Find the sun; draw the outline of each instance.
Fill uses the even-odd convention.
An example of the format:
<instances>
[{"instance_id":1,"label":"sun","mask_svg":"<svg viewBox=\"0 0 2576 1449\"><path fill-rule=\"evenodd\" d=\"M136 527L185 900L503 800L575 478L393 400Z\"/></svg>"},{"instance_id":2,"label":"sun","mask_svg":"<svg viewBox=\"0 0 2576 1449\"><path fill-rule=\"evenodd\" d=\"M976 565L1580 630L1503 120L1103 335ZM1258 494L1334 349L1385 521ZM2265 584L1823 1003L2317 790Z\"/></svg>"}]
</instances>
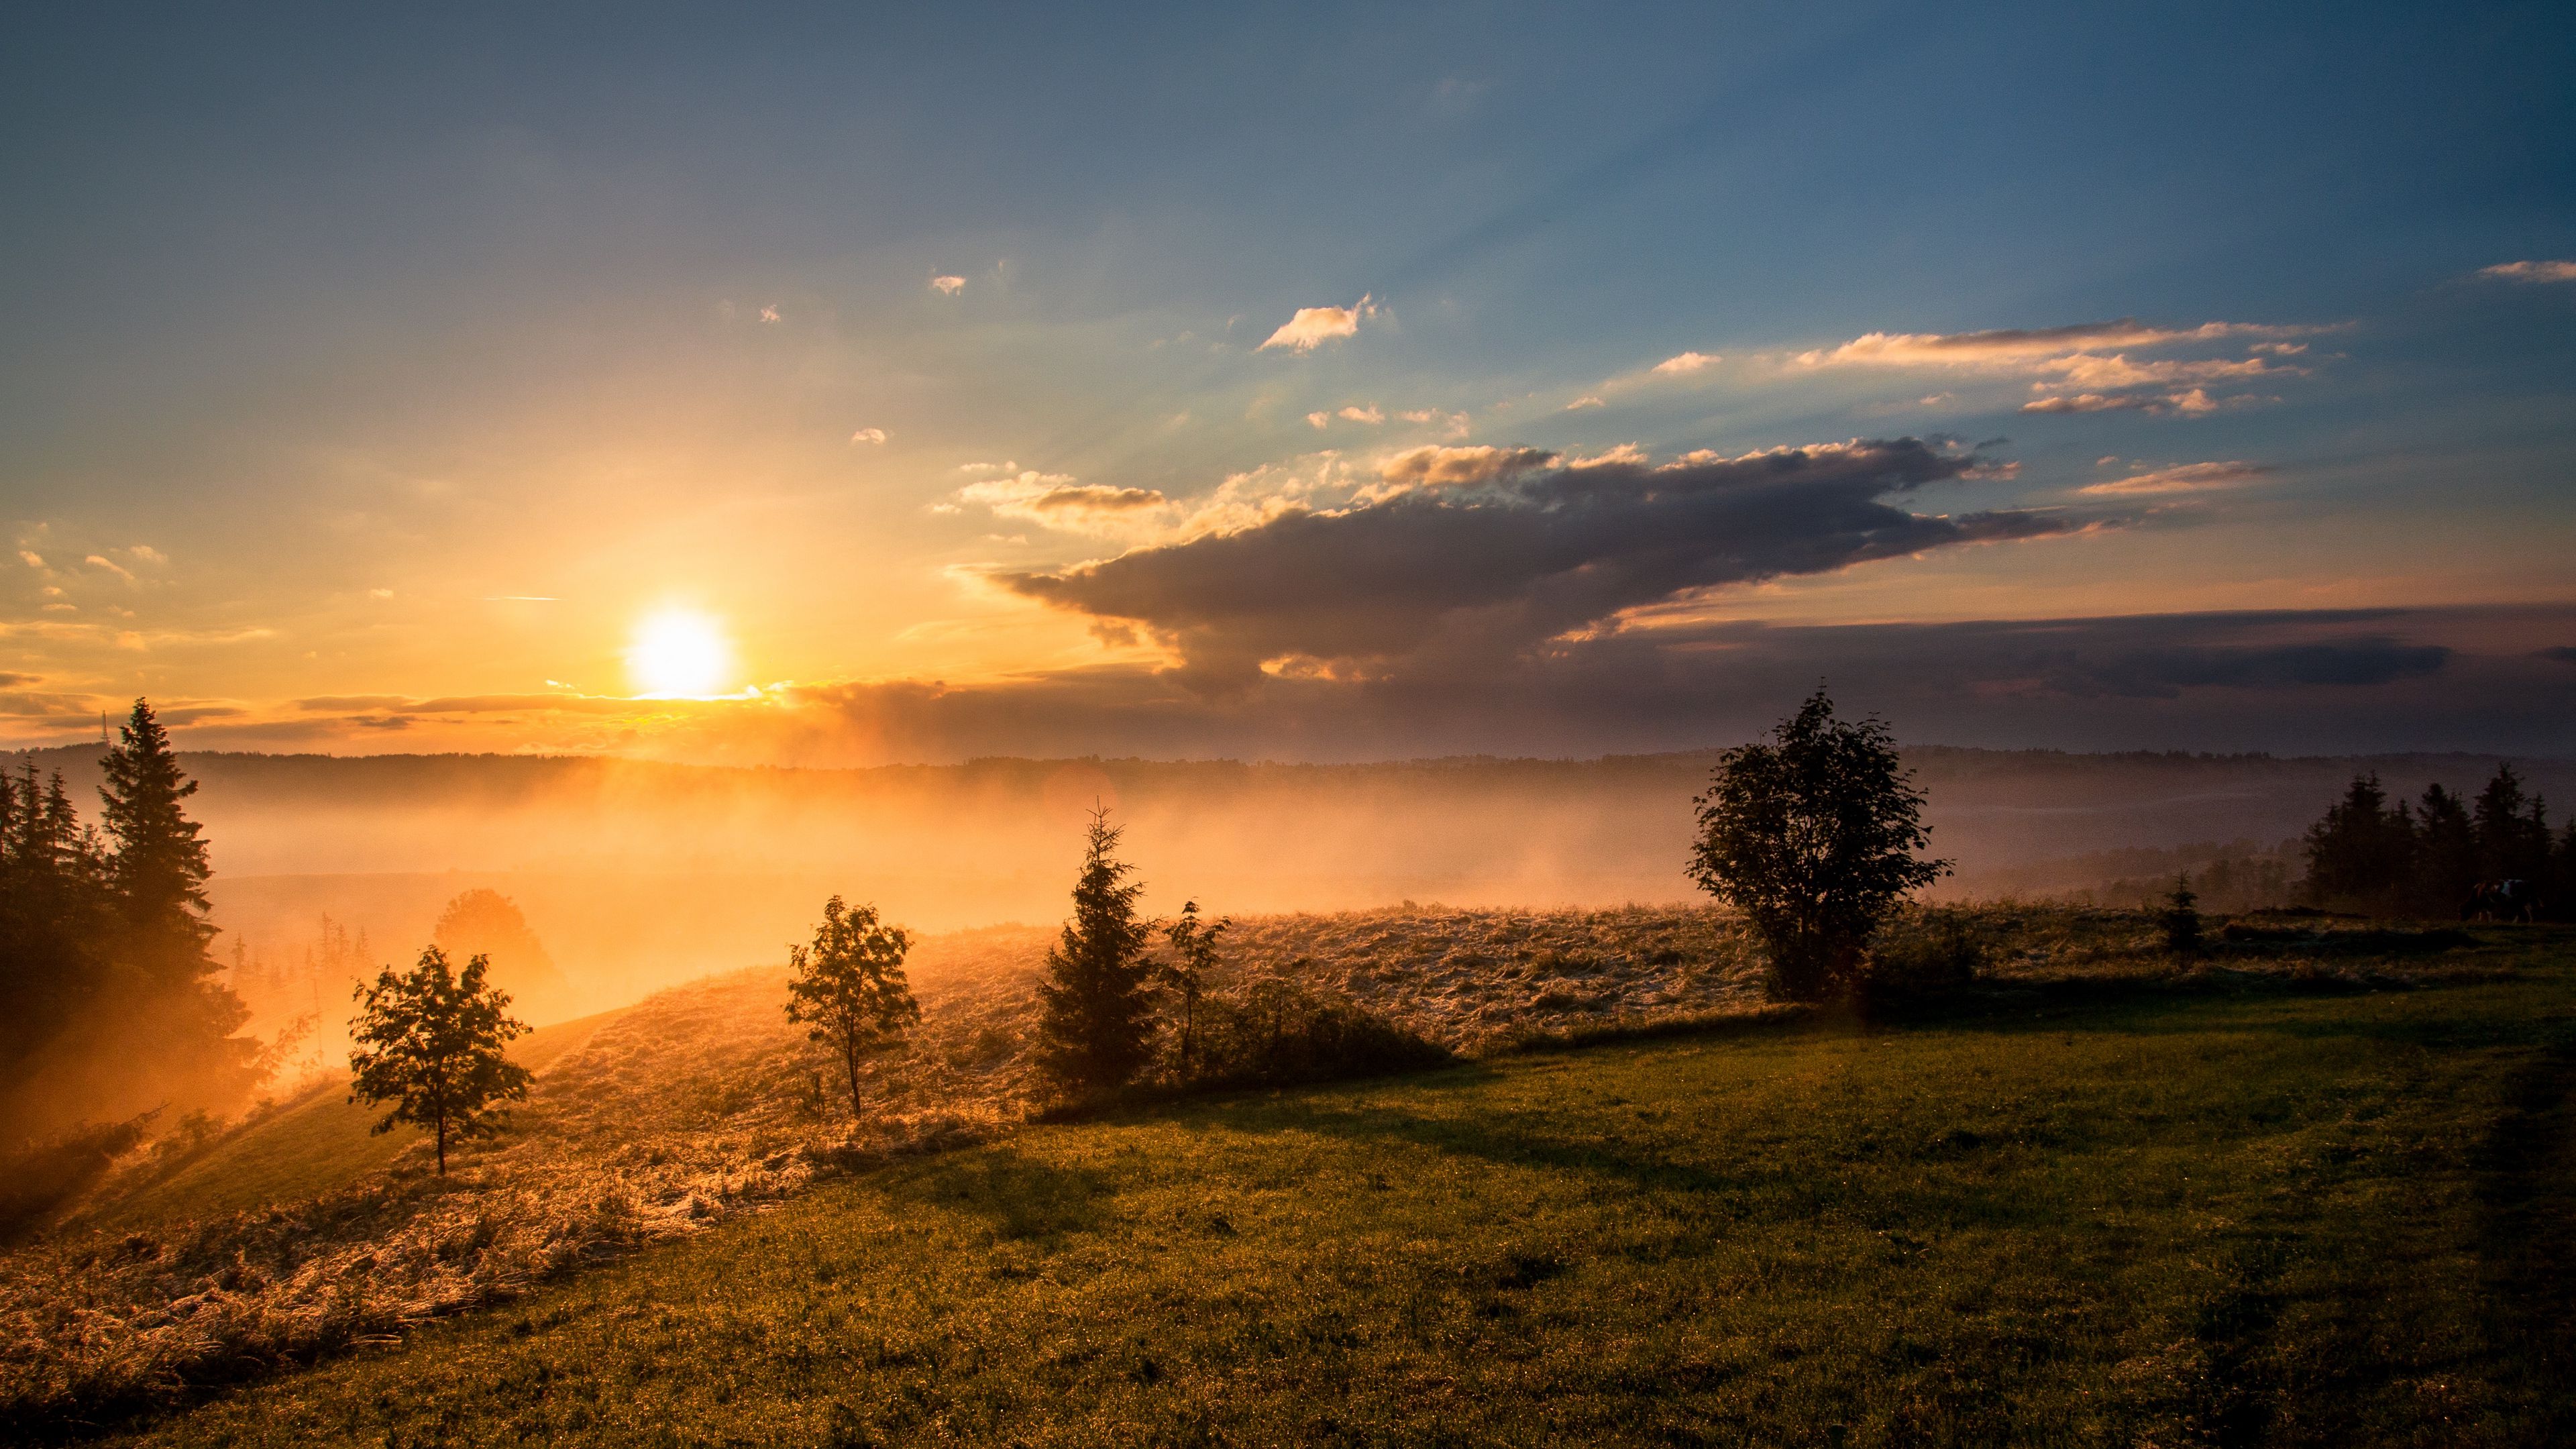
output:
<instances>
[{"instance_id":1,"label":"sun","mask_svg":"<svg viewBox=\"0 0 2576 1449\"><path fill-rule=\"evenodd\" d=\"M722 692L732 668L731 647L714 619L692 610L673 608L650 615L638 624L627 656L630 672L642 695L658 697L703 697Z\"/></svg>"}]
</instances>

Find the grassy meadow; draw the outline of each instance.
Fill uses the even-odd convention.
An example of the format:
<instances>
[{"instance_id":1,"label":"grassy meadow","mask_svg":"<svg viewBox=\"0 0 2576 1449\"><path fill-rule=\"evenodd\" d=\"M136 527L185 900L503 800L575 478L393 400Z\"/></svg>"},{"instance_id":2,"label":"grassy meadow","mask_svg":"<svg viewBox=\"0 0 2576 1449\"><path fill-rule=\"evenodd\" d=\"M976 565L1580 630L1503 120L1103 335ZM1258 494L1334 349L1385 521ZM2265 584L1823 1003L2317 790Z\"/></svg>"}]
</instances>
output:
<instances>
[{"instance_id":1,"label":"grassy meadow","mask_svg":"<svg viewBox=\"0 0 2576 1449\"><path fill-rule=\"evenodd\" d=\"M1090 1120L1022 1125L970 1146L815 1179L700 1231L537 1280L499 1306L418 1324L277 1377L138 1417L51 1422L54 1433L146 1444L1494 1444L1531 1442L1821 1444L2554 1444L2576 1434L2576 1106L2576 935L2504 927L2433 955L2386 936L2157 967L2135 919L2029 920L1983 988L1894 1019L1642 1020L1406 1078L1144 1106Z\"/></svg>"}]
</instances>

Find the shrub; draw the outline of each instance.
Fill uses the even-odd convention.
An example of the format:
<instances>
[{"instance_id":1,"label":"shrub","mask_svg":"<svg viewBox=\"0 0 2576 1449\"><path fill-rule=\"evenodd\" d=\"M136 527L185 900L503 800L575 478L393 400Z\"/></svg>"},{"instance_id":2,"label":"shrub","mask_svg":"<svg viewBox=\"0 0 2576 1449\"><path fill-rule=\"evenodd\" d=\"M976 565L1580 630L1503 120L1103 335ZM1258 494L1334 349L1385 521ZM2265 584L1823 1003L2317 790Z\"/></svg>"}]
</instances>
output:
<instances>
[{"instance_id":1,"label":"shrub","mask_svg":"<svg viewBox=\"0 0 2576 1449\"><path fill-rule=\"evenodd\" d=\"M99 1180L116 1159L135 1148L158 1108L126 1121L107 1125L84 1123L0 1157L0 1242L11 1240L38 1226L48 1215Z\"/></svg>"},{"instance_id":2,"label":"shrub","mask_svg":"<svg viewBox=\"0 0 2576 1449\"><path fill-rule=\"evenodd\" d=\"M1184 1086L1209 1088L1317 1082L1424 1069L1448 1064L1455 1059L1447 1049L1345 998L1329 995L1285 978L1267 977L1200 999L1197 1044L1188 1063L1175 1077Z\"/></svg>"},{"instance_id":3,"label":"shrub","mask_svg":"<svg viewBox=\"0 0 2576 1449\"><path fill-rule=\"evenodd\" d=\"M1885 921L1871 939L1864 975L1866 989L1873 998L1904 999L1932 996L1970 984L1982 972L1988 957L1988 947L1968 910L1934 908L1907 912Z\"/></svg>"}]
</instances>

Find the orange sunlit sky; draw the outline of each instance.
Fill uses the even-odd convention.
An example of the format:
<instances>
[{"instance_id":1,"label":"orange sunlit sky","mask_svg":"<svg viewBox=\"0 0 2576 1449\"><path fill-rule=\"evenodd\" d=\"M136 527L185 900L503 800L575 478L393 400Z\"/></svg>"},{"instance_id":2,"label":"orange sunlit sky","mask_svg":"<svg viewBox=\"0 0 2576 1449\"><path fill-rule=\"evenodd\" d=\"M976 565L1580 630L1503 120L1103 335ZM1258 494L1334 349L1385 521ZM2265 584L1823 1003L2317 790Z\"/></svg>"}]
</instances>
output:
<instances>
[{"instance_id":1,"label":"orange sunlit sky","mask_svg":"<svg viewBox=\"0 0 2576 1449\"><path fill-rule=\"evenodd\" d=\"M644 14L56 13L27 20L2 59L0 517L0 744L70 743L146 693L193 748L598 752L815 764L1078 753L1346 758L1467 752L1581 754L1730 742L1822 679L1914 740L2087 748L2576 750L2576 123L2570 22L2551 7L2337 9L2335 23L2187 8L1504 7L1138 11L1114 27L1072 12Z\"/></svg>"}]
</instances>

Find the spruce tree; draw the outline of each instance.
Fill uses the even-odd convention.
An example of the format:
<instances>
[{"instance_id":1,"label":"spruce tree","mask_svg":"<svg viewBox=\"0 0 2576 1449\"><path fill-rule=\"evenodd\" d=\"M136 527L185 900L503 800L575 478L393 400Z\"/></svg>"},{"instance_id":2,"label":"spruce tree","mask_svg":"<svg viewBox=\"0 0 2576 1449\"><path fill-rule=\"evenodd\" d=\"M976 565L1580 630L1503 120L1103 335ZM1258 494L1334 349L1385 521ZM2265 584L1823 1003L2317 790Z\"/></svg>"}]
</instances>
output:
<instances>
[{"instance_id":1,"label":"spruce tree","mask_svg":"<svg viewBox=\"0 0 2576 1449\"><path fill-rule=\"evenodd\" d=\"M1043 1011L1036 1060L1041 1070L1069 1096L1081 1097L1110 1091L1129 1083L1150 1058L1154 1031L1149 994L1151 970L1145 954L1154 924L1137 916L1136 902L1144 886L1127 880L1133 868L1113 855L1124 831L1109 824L1106 808L1092 813L1085 858L1073 892L1074 913L1047 958L1048 976L1040 984Z\"/></svg>"},{"instance_id":2,"label":"spruce tree","mask_svg":"<svg viewBox=\"0 0 2576 1449\"><path fill-rule=\"evenodd\" d=\"M524 1097L531 1073L506 1059L505 1046L528 1028L507 1016L508 994L487 984L488 961L480 955L470 958L461 974L454 971L443 950L430 945L408 974L382 968L375 984L355 988L360 1015L351 1025L352 1102L393 1103L393 1109L370 1130L378 1135L406 1122L434 1133L438 1171L444 1176L450 1142L488 1134L498 1126L492 1104Z\"/></svg>"},{"instance_id":3,"label":"spruce tree","mask_svg":"<svg viewBox=\"0 0 2576 1449\"><path fill-rule=\"evenodd\" d=\"M205 883L212 872L200 825L187 818L182 803L200 788L180 767L167 734L145 699L137 699L117 745L102 758L104 823L115 849L112 880L128 923L156 944L199 957L215 929L202 918L206 908Z\"/></svg>"}]
</instances>

